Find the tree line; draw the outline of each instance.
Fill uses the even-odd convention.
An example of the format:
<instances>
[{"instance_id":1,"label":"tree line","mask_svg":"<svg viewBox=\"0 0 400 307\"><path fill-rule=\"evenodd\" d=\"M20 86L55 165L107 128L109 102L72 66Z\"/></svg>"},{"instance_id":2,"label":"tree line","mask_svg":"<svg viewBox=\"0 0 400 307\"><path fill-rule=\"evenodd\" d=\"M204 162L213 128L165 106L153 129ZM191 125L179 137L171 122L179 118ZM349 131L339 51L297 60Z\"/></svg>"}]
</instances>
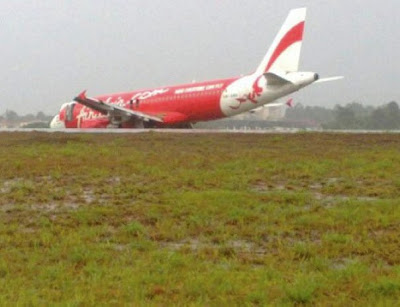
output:
<instances>
[{"instance_id":1,"label":"tree line","mask_svg":"<svg viewBox=\"0 0 400 307\"><path fill-rule=\"evenodd\" d=\"M327 108L319 106L305 106L300 103L293 107L286 110L284 121L292 123L300 122L307 123L313 127L318 126L327 129L354 129L377 130L396 130L400 129L400 108L397 102L393 101L378 107L368 106L355 102L349 103L343 106L338 104L333 108ZM0 122L6 121L9 122L50 122L53 116L47 115L43 112L37 112L36 114L18 115L16 111L8 110L0 116Z\"/></svg>"},{"instance_id":2,"label":"tree line","mask_svg":"<svg viewBox=\"0 0 400 307\"><path fill-rule=\"evenodd\" d=\"M20 115L16 112L12 110L7 110L4 114L0 115L0 121L4 121L5 120L11 122L26 122L41 121L45 122L51 120L53 116L45 114L44 112L40 111L35 114L32 114Z\"/></svg>"},{"instance_id":3,"label":"tree line","mask_svg":"<svg viewBox=\"0 0 400 307\"><path fill-rule=\"evenodd\" d=\"M368 106L355 102L344 105L345 106L337 105L332 109L316 106L305 106L301 104L298 104L293 108L286 110L285 120L294 121L307 121L319 125L325 129L354 129L377 130L391 130L400 129L400 109L398 103L393 101L378 107Z\"/></svg>"}]
</instances>

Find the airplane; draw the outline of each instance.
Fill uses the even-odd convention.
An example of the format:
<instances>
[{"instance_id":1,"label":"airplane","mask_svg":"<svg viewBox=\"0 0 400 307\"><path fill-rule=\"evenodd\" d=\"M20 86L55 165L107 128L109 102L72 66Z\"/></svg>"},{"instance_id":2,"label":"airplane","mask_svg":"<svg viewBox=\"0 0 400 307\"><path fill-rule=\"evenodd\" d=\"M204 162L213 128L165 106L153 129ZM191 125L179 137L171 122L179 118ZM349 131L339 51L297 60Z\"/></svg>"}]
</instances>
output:
<instances>
[{"instance_id":1,"label":"airplane","mask_svg":"<svg viewBox=\"0 0 400 307\"><path fill-rule=\"evenodd\" d=\"M246 76L151 89L104 95L89 98L84 90L71 102L62 105L60 112L53 119L50 124L50 128L191 128L193 123L214 120L229 117L264 107L274 107L286 104L276 104L276 100L291 94L311 84L337 80L344 77L334 77L322 79L314 72L303 72L298 70L306 16L306 8L298 8L290 11L287 18L262 61L254 72Z\"/></svg>"}]
</instances>

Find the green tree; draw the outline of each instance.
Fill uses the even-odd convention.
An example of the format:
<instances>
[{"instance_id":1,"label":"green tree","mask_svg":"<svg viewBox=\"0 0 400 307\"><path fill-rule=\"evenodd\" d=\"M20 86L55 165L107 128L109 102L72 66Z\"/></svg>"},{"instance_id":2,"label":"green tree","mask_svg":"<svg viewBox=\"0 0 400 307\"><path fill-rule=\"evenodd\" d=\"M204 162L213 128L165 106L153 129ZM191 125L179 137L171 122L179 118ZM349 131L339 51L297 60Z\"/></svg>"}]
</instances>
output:
<instances>
[{"instance_id":1,"label":"green tree","mask_svg":"<svg viewBox=\"0 0 400 307\"><path fill-rule=\"evenodd\" d=\"M47 120L47 116L41 111L39 111L36 115L36 119L41 121L45 121Z\"/></svg>"},{"instance_id":2,"label":"green tree","mask_svg":"<svg viewBox=\"0 0 400 307\"><path fill-rule=\"evenodd\" d=\"M7 110L5 116L6 120L11 121L15 121L19 119L19 118L18 114L14 111L10 110Z\"/></svg>"},{"instance_id":3,"label":"green tree","mask_svg":"<svg viewBox=\"0 0 400 307\"><path fill-rule=\"evenodd\" d=\"M387 129L399 129L400 127L400 110L399 106L396 102L392 101L393 102L388 103L385 108L386 118L386 123Z\"/></svg>"},{"instance_id":4,"label":"green tree","mask_svg":"<svg viewBox=\"0 0 400 307\"><path fill-rule=\"evenodd\" d=\"M336 106L335 107L335 119L337 127L337 128L342 129L352 129L357 128L357 121L355 115L355 113L351 106L352 105L347 105L344 107L338 105Z\"/></svg>"}]
</instances>

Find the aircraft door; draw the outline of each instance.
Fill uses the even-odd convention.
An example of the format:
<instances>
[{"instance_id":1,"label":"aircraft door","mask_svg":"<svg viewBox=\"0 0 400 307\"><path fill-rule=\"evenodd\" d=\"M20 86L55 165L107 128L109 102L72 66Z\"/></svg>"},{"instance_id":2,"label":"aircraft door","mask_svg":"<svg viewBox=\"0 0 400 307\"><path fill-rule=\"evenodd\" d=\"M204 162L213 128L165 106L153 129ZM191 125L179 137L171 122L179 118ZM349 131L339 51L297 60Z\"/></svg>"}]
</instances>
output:
<instances>
[{"instance_id":1,"label":"aircraft door","mask_svg":"<svg viewBox=\"0 0 400 307\"><path fill-rule=\"evenodd\" d=\"M75 103L69 103L66 107L66 121L69 122L73 120L74 118L73 119L73 114L75 106Z\"/></svg>"}]
</instances>

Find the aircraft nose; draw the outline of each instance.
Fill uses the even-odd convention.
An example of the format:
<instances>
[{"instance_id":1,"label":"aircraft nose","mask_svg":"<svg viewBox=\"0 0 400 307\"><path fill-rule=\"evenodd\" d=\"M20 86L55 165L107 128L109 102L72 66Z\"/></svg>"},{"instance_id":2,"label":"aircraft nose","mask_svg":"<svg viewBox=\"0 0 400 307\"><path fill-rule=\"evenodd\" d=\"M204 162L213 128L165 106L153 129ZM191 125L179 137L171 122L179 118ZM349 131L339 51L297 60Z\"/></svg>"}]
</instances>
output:
<instances>
[{"instance_id":1,"label":"aircraft nose","mask_svg":"<svg viewBox=\"0 0 400 307\"><path fill-rule=\"evenodd\" d=\"M59 115L57 115L51 120L50 124L50 128L53 129L58 129L65 128L65 123L60 120Z\"/></svg>"}]
</instances>

